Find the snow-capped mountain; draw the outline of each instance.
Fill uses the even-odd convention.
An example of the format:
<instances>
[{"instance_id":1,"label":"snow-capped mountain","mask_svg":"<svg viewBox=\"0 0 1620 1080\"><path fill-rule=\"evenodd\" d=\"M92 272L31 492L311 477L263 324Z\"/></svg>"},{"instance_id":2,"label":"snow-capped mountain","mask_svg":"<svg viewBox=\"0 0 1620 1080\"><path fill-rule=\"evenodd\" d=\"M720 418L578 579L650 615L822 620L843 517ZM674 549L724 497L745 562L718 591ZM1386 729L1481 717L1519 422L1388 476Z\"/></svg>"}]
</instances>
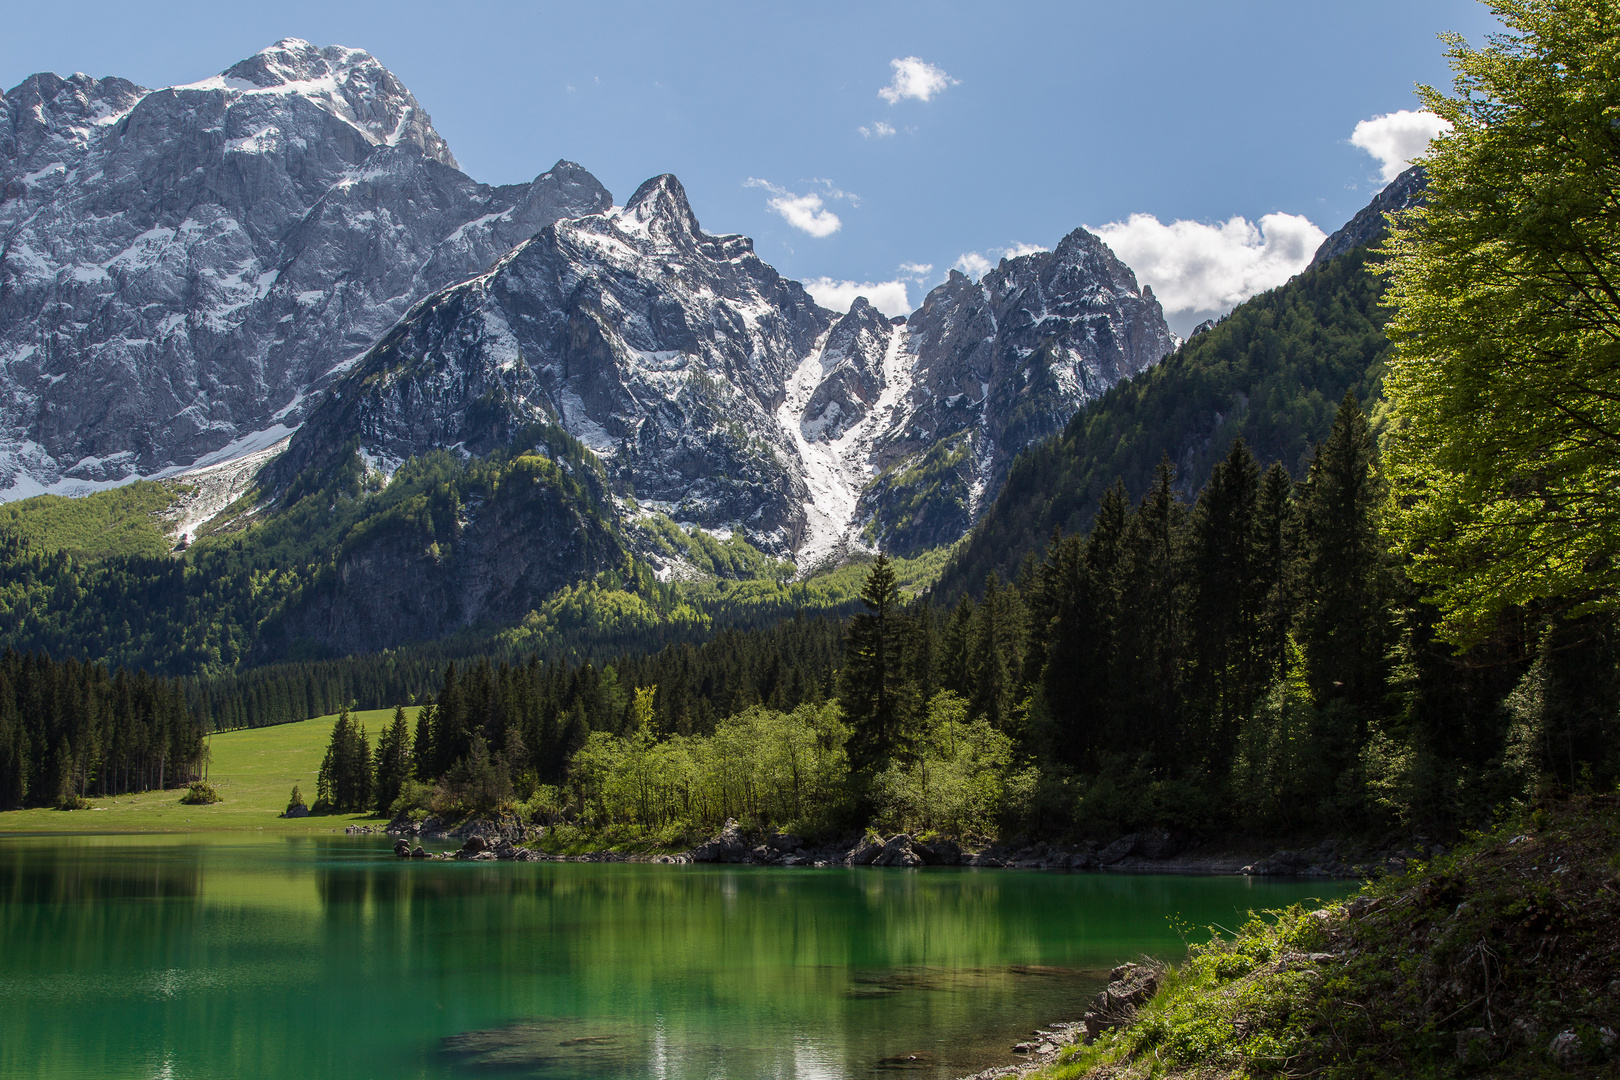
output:
<instances>
[{"instance_id":1,"label":"snow-capped mountain","mask_svg":"<svg viewBox=\"0 0 1620 1080\"><path fill-rule=\"evenodd\" d=\"M930 541L952 540L968 528L980 498L1019 450L1061 427L1078 405L1169 351L1173 344L1157 303L1094 235L1077 230L1054 251L1010 260L977 283L955 273L910 320L885 318L862 298L842 317L826 310L757 257L747 237L703 233L678 180L663 175L645 183L624 207L556 223L508 253L483 275L442 290L416 306L317 407L274 470L281 484L303 469L344 456L354 435L367 462L387 472L409 456L449 445L480 454L502 445L527 423L554 420L610 463L610 474L645 507L712 529L740 530L758 547L811 566L860 539L863 522L898 493L952 509L931 512ZM967 456L943 483L907 484L908 468L944 444L961 444Z\"/></svg>"},{"instance_id":2,"label":"snow-capped mountain","mask_svg":"<svg viewBox=\"0 0 1620 1080\"><path fill-rule=\"evenodd\" d=\"M888 550L909 553L954 540L967 531L1019 452L1061 430L1081 405L1166 356L1177 344L1153 295L1095 234L1076 228L1053 250L1005 260L976 283L957 271L931 292L908 322L910 384L872 459L881 474L863 493L860 512L867 536Z\"/></svg>"},{"instance_id":3,"label":"snow-capped mountain","mask_svg":"<svg viewBox=\"0 0 1620 1080\"><path fill-rule=\"evenodd\" d=\"M497 256L553 220L606 209L612 198L586 171L565 161L527 185L491 188L464 175L423 109L393 75L366 52L287 39L201 83L150 91L123 80L35 75L0 98L0 487L12 498L45 489L72 491L256 450L292 432L316 392L360 355L418 299L441 286L484 270Z\"/></svg>"},{"instance_id":4,"label":"snow-capped mountain","mask_svg":"<svg viewBox=\"0 0 1620 1080\"><path fill-rule=\"evenodd\" d=\"M954 272L909 319L887 319L862 298L840 316L761 260L746 236L706 234L673 176L650 179L621 207L585 169L563 161L528 185L486 187L466 176L414 97L368 53L287 39L201 83L150 91L123 80L34 75L0 101L0 498L208 468L210 501L180 512L188 525L247 486L241 463L293 437L260 480L266 492L358 453L386 473L408 456L443 447L478 455L508 444L530 421L555 421L604 459L625 513L658 512L717 531L740 531L761 548L811 566L857 543L908 551L961 536L1018 451L1059 429L1080 405L1173 347L1158 304L1097 237L1078 229L1053 250L1006 261L976 282Z\"/></svg>"}]
</instances>

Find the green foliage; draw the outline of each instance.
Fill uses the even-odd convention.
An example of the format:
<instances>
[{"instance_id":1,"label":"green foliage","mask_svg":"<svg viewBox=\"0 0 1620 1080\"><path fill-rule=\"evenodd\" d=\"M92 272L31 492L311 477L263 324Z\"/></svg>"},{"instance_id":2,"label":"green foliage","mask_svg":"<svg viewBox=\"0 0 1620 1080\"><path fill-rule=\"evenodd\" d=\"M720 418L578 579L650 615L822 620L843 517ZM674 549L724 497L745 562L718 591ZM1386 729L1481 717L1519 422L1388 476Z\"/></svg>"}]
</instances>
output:
<instances>
[{"instance_id":1,"label":"green foliage","mask_svg":"<svg viewBox=\"0 0 1620 1080\"><path fill-rule=\"evenodd\" d=\"M344 709L333 728L330 742L319 771L316 802L313 808L316 812L334 810L348 813L372 808L373 766L370 745L363 724L353 719L348 709Z\"/></svg>"},{"instance_id":2,"label":"green foliage","mask_svg":"<svg viewBox=\"0 0 1620 1080\"><path fill-rule=\"evenodd\" d=\"M1363 1080L1400 1076L1489 1076L1611 1075L1616 1054L1600 1035L1620 1023L1620 1006L1609 987L1612 969L1591 959L1613 950L1620 900L1602 886L1610 872L1606 858L1617 842L1614 799L1585 799L1540 811L1539 825L1516 819L1428 865L1413 862L1406 872L1369 886L1349 901L1312 912L1299 907L1252 916L1236 930L1191 947L1185 963L1164 974L1159 991L1129 1028L1105 1035L1038 1080L1068 1080L1098 1068L1117 1080L1165 1076L1239 1075ZM1575 1061L1554 1063L1548 1052L1555 1034L1573 1032Z\"/></svg>"},{"instance_id":3,"label":"green foliage","mask_svg":"<svg viewBox=\"0 0 1620 1080\"><path fill-rule=\"evenodd\" d=\"M14 502L0 509L0 532L12 535L43 552L63 551L84 562L114 557L162 558L175 546L168 533L168 523L157 516L171 506L186 488L173 482L138 481L125 486L76 498L43 495Z\"/></svg>"},{"instance_id":4,"label":"green foliage","mask_svg":"<svg viewBox=\"0 0 1620 1080\"><path fill-rule=\"evenodd\" d=\"M654 514L639 523L649 549L670 558L682 560L697 575L736 580L761 579L783 581L795 575L792 564L766 556L736 532L722 541L700 528L683 529L664 514Z\"/></svg>"},{"instance_id":5,"label":"green foliage","mask_svg":"<svg viewBox=\"0 0 1620 1080\"><path fill-rule=\"evenodd\" d=\"M1620 14L1608 3L1499 0L1490 6L1510 29L1480 50L1449 37L1455 95L1421 87L1424 103L1453 125L1435 142L1426 161L1430 184L1427 206L1408 215L1389 245L1393 278L1391 334L1399 346L1387 384L1396 423L1391 435L1392 527L1414 575L1445 613L1438 632L1461 645L1487 638L1502 612L1543 599L1575 613L1620 610L1620 505L1613 496L1620 474L1620 283L1614 275L1620 252L1617 133L1620 128Z\"/></svg>"},{"instance_id":6,"label":"green foliage","mask_svg":"<svg viewBox=\"0 0 1620 1080\"><path fill-rule=\"evenodd\" d=\"M285 813L289 814L296 809L302 808L307 810L307 805L304 798L301 793L299 785L294 784L290 794Z\"/></svg>"},{"instance_id":7,"label":"green foliage","mask_svg":"<svg viewBox=\"0 0 1620 1080\"><path fill-rule=\"evenodd\" d=\"M44 649L55 655L89 656L175 675L222 675L263 661L300 659L271 651L280 617L340 587L337 565L345 554L389 536L405 536L439 559L453 558L460 535L460 513L465 504L543 489L563 504L604 519L607 496L599 462L558 427L538 426L519 434L510 447L470 461L443 450L404 463L386 485L365 475L354 451L326 472L310 471L295 478L278 507L259 508L260 493L251 492L216 518L182 557L106 553L92 560L33 542L25 529L0 529L0 637L18 649ZM158 497L137 485L123 499ZM68 517L82 524L86 511Z\"/></svg>"},{"instance_id":8,"label":"green foliage","mask_svg":"<svg viewBox=\"0 0 1620 1080\"><path fill-rule=\"evenodd\" d=\"M912 555L953 542L971 525L966 496L972 477L972 435L966 431L939 441L923 453L894 464L873 479L863 498L874 507L873 517L862 532L867 542L891 554Z\"/></svg>"},{"instance_id":9,"label":"green foliage","mask_svg":"<svg viewBox=\"0 0 1620 1080\"><path fill-rule=\"evenodd\" d=\"M90 795L100 796L171 787L194 780L206 756L201 727L193 718L177 685L121 669L110 674L105 667L69 661L57 663L44 656L7 651L0 658L0 807L77 805Z\"/></svg>"},{"instance_id":10,"label":"green foliage","mask_svg":"<svg viewBox=\"0 0 1620 1080\"><path fill-rule=\"evenodd\" d=\"M930 702L914 755L907 760L893 762L877 779L879 818L885 825L915 833L939 831L958 837L981 837L994 835L1003 808L1006 785L1013 761L1013 741L982 716L970 719L966 700L949 691L940 691Z\"/></svg>"},{"instance_id":11,"label":"green foliage","mask_svg":"<svg viewBox=\"0 0 1620 1080\"><path fill-rule=\"evenodd\" d=\"M401 704L379 738L375 760L375 777L373 783L373 796L378 812L387 812L400 797L403 784L412 776L414 766L409 721Z\"/></svg>"},{"instance_id":12,"label":"green foliage","mask_svg":"<svg viewBox=\"0 0 1620 1080\"><path fill-rule=\"evenodd\" d=\"M221 797L213 786L206 781L198 780L192 782L179 801L187 805L208 805L222 801Z\"/></svg>"},{"instance_id":13,"label":"green foliage","mask_svg":"<svg viewBox=\"0 0 1620 1080\"><path fill-rule=\"evenodd\" d=\"M581 820L596 828L631 823L646 829L708 834L731 819L753 825L814 834L840 824L848 809L846 742L848 733L836 704L802 706L788 713L755 706L720 722L711 735L677 736L658 742L645 730L626 738L603 731L593 733L572 760L567 789Z\"/></svg>"}]
</instances>

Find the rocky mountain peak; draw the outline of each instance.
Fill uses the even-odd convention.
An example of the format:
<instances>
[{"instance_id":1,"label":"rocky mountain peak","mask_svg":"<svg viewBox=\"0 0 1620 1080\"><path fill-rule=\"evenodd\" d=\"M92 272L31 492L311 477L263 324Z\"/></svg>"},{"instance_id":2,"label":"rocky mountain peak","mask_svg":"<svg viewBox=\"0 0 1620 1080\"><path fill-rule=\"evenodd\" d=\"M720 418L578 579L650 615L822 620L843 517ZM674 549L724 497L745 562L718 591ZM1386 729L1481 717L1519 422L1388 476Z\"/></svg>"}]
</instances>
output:
<instances>
[{"instance_id":1,"label":"rocky mountain peak","mask_svg":"<svg viewBox=\"0 0 1620 1080\"><path fill-rule=\"evenodd\" d=\"M433 128L429 116L393 74L366 51L338 46L318 47L298 38L286 38L223 71L220 76L183 89L223 90L232 97L242 93L296 94L355 126L373 145L412 145L443 165L458 166L446 143Z\"/></svg>"},{"instance_id":2,"label":"rocky mountain peak","mask_svg":"<svg viewBox=\"0 0 1620 1080\"><path fill-rule=\"evenodd\" d=\"M1136 277L1129 267L1120 260L1101 238L1084 228L1077 228L1061 240L1053 254L1056 263L1081 270L1094 282L1105 283L1117 293L1134 296L1152 295L1139 287Z\"/></svg>"},{"instance_id":3,"label":"rocky mountain peak","mask_svg":"<svg viewBox=\"0 0 1620 1080\"><path fill-rule=\"evenodd\" d=\"M51 191L78 162L90 140L128 113L148 91L127 80L111 77L97 80L79 72L65 78L52 73L34 74L0 98L0 201L27 197L31 190Z\"/></svg>"},{"instance_id":4,"label":"rocky mountain peak","mask_svg":"<svg viewBox=\"0 0 1620 1080\"><path fill-rule=\"evenodd\" d=\"M250 452L290 434L330 381L343 373L417 300L444 285L476 275L509 250L556 221L606 211L612 196L584 170L568 162L530 183L493 188L465 176L409 89L367 52L288 39L201 82L150 92L124 80L37 75L0 100L0 397L0 499L50 490L69 494Z\"/></svg>"},{"instance_id":5,"label":"rocky mountain peak","mask_svg":"<svg viewBox=\"0 0 1620 1080\"><path fill-rule=\"evenodd\" d=\"M645 181L631 197L617 217L617 224L634 232L644 232L666 242L693 241L701 238L702 233L683 186L673 174L662 174Z\"/></svg>"}]
</instances>

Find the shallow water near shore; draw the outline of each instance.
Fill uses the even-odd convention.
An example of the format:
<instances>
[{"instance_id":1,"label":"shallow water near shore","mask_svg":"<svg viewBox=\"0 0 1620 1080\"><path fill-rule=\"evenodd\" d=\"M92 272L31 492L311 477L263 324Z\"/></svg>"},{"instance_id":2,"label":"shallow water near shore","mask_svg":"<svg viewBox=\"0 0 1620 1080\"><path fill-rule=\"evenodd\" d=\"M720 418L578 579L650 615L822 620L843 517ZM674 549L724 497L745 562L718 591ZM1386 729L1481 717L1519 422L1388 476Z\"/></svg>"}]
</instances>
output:
<instances>
[{"instance_id":1,"label":"shallow water near shore","mask_svg":"<svg viewBox=\"0 0 1620 1080\"><path fill-rule=\"evenodd\" d=\"M1233 927L1246 910L1347 894L1350 883L1159 875L1068 874L1005 870L730 868L629 864L453 863L396 861L386 837L157 836L0 837L0 1076L11 1078L456 1078L483 1077L833 1080L894 1075L949 1078L1009 1059L1009 1047L1039 1025L1078 1018L1113 964L1148 953L1175 959L1183 950L1167 919Z\"/></svg>"}]
</instances>

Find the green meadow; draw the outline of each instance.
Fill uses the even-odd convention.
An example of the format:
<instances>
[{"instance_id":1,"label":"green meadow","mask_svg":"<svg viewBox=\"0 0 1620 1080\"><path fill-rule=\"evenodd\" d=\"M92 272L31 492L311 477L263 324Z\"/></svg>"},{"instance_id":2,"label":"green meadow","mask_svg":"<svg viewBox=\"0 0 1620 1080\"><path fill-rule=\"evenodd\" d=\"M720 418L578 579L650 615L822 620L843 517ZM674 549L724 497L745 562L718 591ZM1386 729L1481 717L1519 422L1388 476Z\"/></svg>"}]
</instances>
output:
<instances>
[{"instance_id":1,"label":"green meadow","mask_svg":"<svg viewBox=\"0 0 1620 1080\"><path fill-rule=\"evenodd\" d=\"M154 791L90 801L92 809L67 812L41 808L0 812L0 833L31 832L156 832L252 830L298 833L339 831L353 823L378 823L380 819L368 814L326 814L294 819L281 818L293 784L299 785L307 803L314 803L317 775L337 716L330 715L290 724L217 733L207 737L211 753L208 775L222 801L205 807L181 804L182 790ZM373 741L391 716L393 709L355 712ZM406 708L413 721L416 709Z\"/></svg>"}]
</instances>

